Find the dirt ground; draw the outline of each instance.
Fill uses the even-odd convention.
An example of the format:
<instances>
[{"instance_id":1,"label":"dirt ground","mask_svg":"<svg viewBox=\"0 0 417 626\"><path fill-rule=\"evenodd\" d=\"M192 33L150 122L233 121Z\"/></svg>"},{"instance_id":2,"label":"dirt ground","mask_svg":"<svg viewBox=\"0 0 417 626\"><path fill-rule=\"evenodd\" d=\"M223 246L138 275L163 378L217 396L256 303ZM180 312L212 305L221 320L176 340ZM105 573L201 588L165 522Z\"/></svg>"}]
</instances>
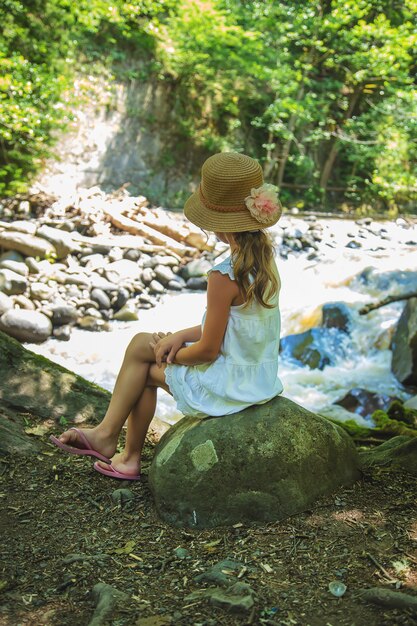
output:
<instances>
[{"instance_id":1,"label":"dirt ground","mask_svg":"<svg viewBox=\"0 0 417 626\"><path fill-rule=\"evenodd\" d=\"M92 459L67 455L47 443L37 456L0 458L0 498L1 502L0 625L61 626L111 624L115 626L163 626L167 624L205 626L268 624L283 626L417 626L417 614L410 609L386 608L361 599L361 590L374 587L405 592L417 597L417 533L416 478L409 474L385 468L367 469L360 481L316 502L310 510L280 521L263 525L243 525L206 531L173 528L157 519L147 481L147 472L153 453L153 441L146 444L142 481L135 483L122 482L100 475L92 469ZM195 577L227 558L240 562L238 569L222 570L232 581L247 583L255 594L253 607L243 612L231 613L223 607L213 606L206 595L194 593L212 587L215 583L196 581ZM105 583L126 594L105 621L91 589L98 583ZM335 597L328 588L329 582L340 580L348 587L343 597ZM119 499L121 488L130 490Z\"/></svg>"}]
</instances>

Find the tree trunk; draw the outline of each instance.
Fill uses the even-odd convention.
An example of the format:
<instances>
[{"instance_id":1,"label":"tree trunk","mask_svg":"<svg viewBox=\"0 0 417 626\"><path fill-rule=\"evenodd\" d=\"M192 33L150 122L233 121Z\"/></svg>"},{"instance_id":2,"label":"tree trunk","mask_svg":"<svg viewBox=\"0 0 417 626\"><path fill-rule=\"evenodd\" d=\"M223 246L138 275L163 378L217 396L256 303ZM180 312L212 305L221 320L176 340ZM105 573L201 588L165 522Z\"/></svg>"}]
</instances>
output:
<instances>
[{"instance_id":1,"label":"tree trunk","mask_svg":"<svg viewBox=\"0 0 417 626\"><path fill-rule=\"evenodd\" d=\"M325 193L327 185L332 172L335 160L339 150L338 139L337 137L333 137L328 155L323 167L320 179L320 186ZM350 118L362 90L362 86L357 84L351 96L348 108L343 117L343 122L336 127L336 131L342 128L346 120Z\"/></svg>"}]
</instances>

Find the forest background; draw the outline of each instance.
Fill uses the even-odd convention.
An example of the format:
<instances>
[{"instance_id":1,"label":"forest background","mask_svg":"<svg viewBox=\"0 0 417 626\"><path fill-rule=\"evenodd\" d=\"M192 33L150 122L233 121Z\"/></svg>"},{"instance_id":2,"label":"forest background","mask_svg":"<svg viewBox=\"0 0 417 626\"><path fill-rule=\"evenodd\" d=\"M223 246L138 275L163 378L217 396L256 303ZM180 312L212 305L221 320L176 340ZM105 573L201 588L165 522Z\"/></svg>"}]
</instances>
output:
<instances>
[{"instance_id":1,"label":"forest background","mask_svg":"<svg viewBox=\"0 0 417 626\"><path fill-rule=\"evenodd\" d=\"M112 0L2 0L0 14L3 34L0 40L0 196L25 193L33 176L41 169L58 134L70 123L75 75L107 72L113 79L131 84L149 81L166 85L172 105L169 122L175 141L161 155L159 167L175 167L178 153L197 148L205 156L224 149L248 152L261 161L267 180L278 185L283 202L304 209L334 209L362 214L377 213L389 216L417 212L417 1L409 0L260 1L228 0ZM178 193L169 203L180 208L183 198Z\"/></svg>"}]
</instances>

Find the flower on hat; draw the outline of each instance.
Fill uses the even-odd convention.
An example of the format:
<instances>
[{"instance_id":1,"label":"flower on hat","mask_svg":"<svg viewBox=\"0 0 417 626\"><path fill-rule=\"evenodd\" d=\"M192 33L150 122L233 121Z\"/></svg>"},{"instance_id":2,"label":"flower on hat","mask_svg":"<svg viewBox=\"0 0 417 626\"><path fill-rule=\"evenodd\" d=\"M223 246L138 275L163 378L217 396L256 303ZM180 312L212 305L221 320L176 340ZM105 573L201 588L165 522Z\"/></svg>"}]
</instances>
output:
<instances>
[{"instance_id":1,"label":"flower on hat","mask_svg":"<svg viewBox=\"0 0 417 626\"><path fill-rule=\"evenodd\" d=\"M267 223L271 221L276 214L281 208L277 193L278 189L277 187L271 184L266 183L258 188L252 188L249 196L245 198L245 203L251 214L255 219L262 223Z\"/></svg>"}]
</instances>

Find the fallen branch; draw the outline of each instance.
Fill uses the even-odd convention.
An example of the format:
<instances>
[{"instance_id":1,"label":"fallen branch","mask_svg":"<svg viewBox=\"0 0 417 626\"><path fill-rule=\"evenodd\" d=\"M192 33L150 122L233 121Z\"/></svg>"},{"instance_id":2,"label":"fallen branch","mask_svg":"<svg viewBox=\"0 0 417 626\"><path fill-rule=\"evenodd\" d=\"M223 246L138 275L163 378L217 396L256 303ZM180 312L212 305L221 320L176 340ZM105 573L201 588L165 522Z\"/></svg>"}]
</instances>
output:
<instances>
[{"instance_id":1,"label":"fallen branch","mask_svg":"<svg viewBox=\"0 0 417 626\"><path fill-rule=\"evenodd\" d=\"M366 305L359 310L359 314L362 315L366 314L373 310L377 309L393 302L410 299L417 296L417 292L412 292L408 294L404 294L388 296L382 300L376 303L373 303Z\"/></svg>"},{"instance_id":2,"label":"fallen branch","mask_svg":"<svg viewBox=\"0 0 417 626\"><path fill-rule=\"evenodd\" d=\"M376 587L364 590L358 594L361 599L386 607L404 609L412 609L417 612L417 596Z\"/></svg>"}]
</instances>

